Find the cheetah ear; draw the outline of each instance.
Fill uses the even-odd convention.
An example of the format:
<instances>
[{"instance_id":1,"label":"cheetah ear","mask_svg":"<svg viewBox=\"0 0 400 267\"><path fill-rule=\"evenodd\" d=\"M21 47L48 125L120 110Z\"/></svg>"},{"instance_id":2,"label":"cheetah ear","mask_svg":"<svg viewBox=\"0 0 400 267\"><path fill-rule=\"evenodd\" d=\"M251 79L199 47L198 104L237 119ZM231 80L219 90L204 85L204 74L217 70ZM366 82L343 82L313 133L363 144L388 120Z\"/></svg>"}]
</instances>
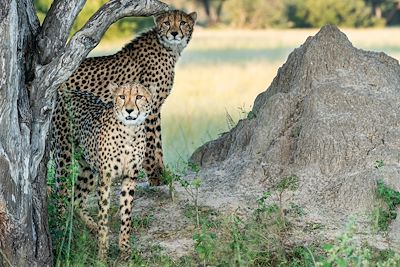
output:
<instances>
[{"instance_id":1,"label":"cheetah ear","mask_svg":"<svg viewBox=\"0 0 400 267\"><path fill-rule=\"evenodd\" d=\"M110 82L107 87L108 90L113 93L119 86L117 86L119 85L113 82Z\"/></svg>"},{"instance_id":2,"label":"cheetah ear","mask_svg":"<svg viewBox=\"0 0 400 267\"><path fill-rule=\"evenodd\" d=\"M194 22L196 21L197 17L197 13L195 12L191 12L193 13L188 14Z\"/></svg>"},{"instance_id":3,"label":"cheetah ear","mask_svg":"<svg viewBox=\"0 0 400 267\"><path fill-rule=\"evenodd\" d=\"M154 23L157 25L159 21L160 21L163 15L163 13L157 13L159 14L155 14L153 17L154 19Z\"/></svg>"}]
</instances>

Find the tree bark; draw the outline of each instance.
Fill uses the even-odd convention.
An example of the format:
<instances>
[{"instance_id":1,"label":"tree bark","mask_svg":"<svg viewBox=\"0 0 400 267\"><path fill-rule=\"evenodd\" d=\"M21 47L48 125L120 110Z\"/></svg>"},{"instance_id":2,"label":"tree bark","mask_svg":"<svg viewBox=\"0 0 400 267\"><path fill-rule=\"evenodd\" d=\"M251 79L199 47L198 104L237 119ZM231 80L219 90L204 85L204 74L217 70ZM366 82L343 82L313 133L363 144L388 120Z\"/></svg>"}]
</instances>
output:
<instances>
[{"instance_id":1,"label":"tree bark","mask_svg":"<svg viewBox=\"0 0 400 267\"><path fill-rule=\"evenodd\" d=\"M69 32L76 17L86 1L82 0L55 0L42 26L40 28L32 0L0 0L0 266L52 266L51 241L48 231L47 214L46 175L47 168L46 143L57 87L68 78L92 49L97 45L107 28L115 21L126 16L148 16L167 9L167 5L157 0L112 0L105 5L67 42Z\"/></svg>"}]
</instances>

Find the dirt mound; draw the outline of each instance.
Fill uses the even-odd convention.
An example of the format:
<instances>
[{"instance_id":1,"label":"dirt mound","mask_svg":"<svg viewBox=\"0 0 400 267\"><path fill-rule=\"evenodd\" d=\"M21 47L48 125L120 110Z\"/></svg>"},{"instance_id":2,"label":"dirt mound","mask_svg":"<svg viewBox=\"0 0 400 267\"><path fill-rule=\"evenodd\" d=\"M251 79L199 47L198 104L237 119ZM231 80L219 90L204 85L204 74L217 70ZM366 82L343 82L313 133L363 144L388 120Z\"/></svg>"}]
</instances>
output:
<instances>
[{"instance_id":1,"label":"dirt mound","mask_svg":"<svg viewBox=\"0 0 400 267\"><path fill-rule=\"evenodd\" d=\"M309 234L294 233L294 239L310 242L330 238L340 232L351 216L355 218L360 230L359 237L378 247L388 247L400 249L400 216L391 222L388 232L384 236L374 229L372 215L381 203L376 196L377 181L382 179L386 185L400 192L400 68L398 61L382 53L369 52L355 48L343 33L333 26L322 27L318 34L307 39L305 43L290 54L286 63L280 68L276 77L268 89L257 97L248 119L241 120L236 127L218 139L201 146L190 159L201 166L201 176L204 182L199 203L221 210L254 205L258 196L274 186L285 177L295 175L299 180L298 190L285 195L285 203L293 202L304 209L305 214L296 224L300 225L318 224L324 226Z\"/></svg>"}]
</instances>

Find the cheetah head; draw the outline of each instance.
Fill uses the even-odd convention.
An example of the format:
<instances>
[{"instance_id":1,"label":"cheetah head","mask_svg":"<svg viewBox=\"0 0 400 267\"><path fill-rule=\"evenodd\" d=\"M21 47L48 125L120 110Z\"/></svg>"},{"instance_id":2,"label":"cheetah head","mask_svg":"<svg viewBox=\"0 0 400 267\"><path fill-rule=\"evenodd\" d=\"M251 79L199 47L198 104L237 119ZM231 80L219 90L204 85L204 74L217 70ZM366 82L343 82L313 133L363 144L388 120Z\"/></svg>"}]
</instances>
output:
<instances>
[{"instance_id":1,"label":"cheetah head","mask_svg":"<svg viewBox=\"0 0 400 267\"><path fill-rule=\"evenodd\" d=\"M164 46L173 50L177 50L179 53L186 47L190 40L192 35L194 25L197 17L197 13L193 12L189 14L179 10L173 10L165 12L158 14L155 18L156 28L159 40Z\"/></svg>"},{"instance_id":2,"label":"cheetah head","mask_svg":"<svg viewBox=\"0 0 400 267\"><path fill-rule=\"evenodd\" d=\"M149 90L142 85L137 83L130 83L124 84L120 86L114 83L109 83L108 88L111 92L113 96L114 106L114 111L116 118L124 124L128 126L133 125L138 125L143 123L149 114L151 110L152 96Z\"/></svg>"}]
</instances>

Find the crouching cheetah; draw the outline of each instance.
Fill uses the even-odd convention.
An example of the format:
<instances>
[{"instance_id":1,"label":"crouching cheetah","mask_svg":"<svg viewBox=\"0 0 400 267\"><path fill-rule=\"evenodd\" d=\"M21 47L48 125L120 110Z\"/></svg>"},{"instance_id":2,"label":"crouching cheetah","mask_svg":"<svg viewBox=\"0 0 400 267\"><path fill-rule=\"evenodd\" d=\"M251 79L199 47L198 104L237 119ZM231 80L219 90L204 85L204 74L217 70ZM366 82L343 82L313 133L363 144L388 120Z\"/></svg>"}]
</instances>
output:
<instances>
[{"instance_id":1,"label":"crouching cheetah","mask_svg":"<svg viewBox=\"0 0 400 267\"><path fill-rule=\"evenodd\" d=\"M161 138L161 124L160 111L162 105L172 89L174 77L174 68L181 53L190 41L197 16L195 12L188 14L178 10L164 12L155 17L155 26L137 37L120 51L113 55L99 57L87 58L69 79L66 84L69 88L73 88L83 91L88 91L99 97L104 102L112 102L112 95L104 88L111 82L122 84L130 82L138 82L151 89L154 104L145 123L146 137L146 150L143 165L148 177L150 185L160 185L160 172L164 168ZM68 115L64 107L58 107L55 111L53 117L53 138L56 142L55 146L63 148L54 157L56 164L62 167L56 174L57 180L61 177L67 177L71 160L71 147L67 145L61 146L71 135L66 123Z\"/></svg>"},{"instance_id":2,"label":"crouching cheetah","mask_svg":"<svg viewBox=\"0 0 400 267\"><path fill-rule=\"evenodd\" d=\"M120 200L120 208L121 224L119 238L119 247L122 255L129 256L129 238L131 227L131 217L134 191L136 179L144 157L146 147L145 120L150 112L152 105L152 95L144 86L137 83L131 83L120 86L112 83L107 87L113 100L113 104L106 104L90 93L72 89L61 88L61 95L60 100L69 106L72 114L70 118L73 126L74 142L83 149L83 157L82 168L76 186L76 202L78 206L78 214L89 228L94 232L98 232L99 242L99 258L104 260L107 256L108 246L108 212L110 204L110 184L117 179L122 177L122 186ZM93 173L99 175L98 186L99 201L98 224L88 214L84 208L88 193L92 190L95 184Z\"/></svg>"}]
</instances>

